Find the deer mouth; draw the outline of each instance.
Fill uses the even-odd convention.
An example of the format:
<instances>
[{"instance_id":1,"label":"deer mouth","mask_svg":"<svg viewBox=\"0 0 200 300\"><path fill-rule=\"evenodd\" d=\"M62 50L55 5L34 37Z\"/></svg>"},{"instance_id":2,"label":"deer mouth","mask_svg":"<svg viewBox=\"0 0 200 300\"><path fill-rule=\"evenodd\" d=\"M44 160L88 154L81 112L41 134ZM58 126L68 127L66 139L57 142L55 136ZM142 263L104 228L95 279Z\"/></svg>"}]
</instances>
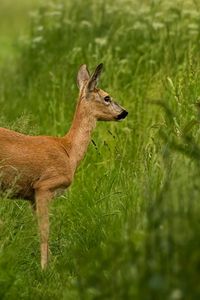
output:
<instances>
[{"instance_id":1,"label":"deer mouth","mask_svg":"<svg viewBox=\"0 0 200 300\"><path fill-rule=\"evenodd\" d=\"M121 120L125 118L126 118L126 117L128 114L129 113L125 110L123 110L116 118L116 120Z\"/></svg>"}]
</instances>

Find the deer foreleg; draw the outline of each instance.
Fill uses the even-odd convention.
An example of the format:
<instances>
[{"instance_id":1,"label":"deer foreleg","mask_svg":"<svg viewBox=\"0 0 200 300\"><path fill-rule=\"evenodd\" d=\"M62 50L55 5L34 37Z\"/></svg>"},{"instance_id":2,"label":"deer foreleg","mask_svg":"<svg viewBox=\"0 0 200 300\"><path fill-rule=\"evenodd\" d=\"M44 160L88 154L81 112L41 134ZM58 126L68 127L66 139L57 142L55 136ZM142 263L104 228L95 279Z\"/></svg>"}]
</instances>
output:
<instances>
[{"instance_id":1,"label":"deer foreleg","mask_svg":"<svg viewBox=\"0 0 200 300\"><path fill-rule=\"evenodd\" d=\"M48 248L49 228L49 224L48 205L49 201L52 197L52 195L50 191L42 190L37 190L36 193L35 197L36 203L36 211L38 219L38 223L40 236L40 240L41 258L41 265L42 269L46 269L48 262Z\"/></svg>"}]
</instances>

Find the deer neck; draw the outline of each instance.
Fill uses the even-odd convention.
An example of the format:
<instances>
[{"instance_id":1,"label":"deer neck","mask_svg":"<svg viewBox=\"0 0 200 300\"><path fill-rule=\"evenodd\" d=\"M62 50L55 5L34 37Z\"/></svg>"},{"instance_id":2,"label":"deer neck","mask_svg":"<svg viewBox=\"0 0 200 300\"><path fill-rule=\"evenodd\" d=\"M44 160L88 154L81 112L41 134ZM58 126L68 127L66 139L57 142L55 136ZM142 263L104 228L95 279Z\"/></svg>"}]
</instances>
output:
<instances>
[{"instance_id":1,"label":"deer neck","mask_svg":"<svg viewBox=\"0 0 200 300\"><path fill-rule=\"evenodd\" d=\"M78 103L74 117L71 127L69 131L66 135L65 138L69 147L69 155L72 166L76 169L80 162L83 158L87 150L89 144L91 140L91 136L92 132L96 125L96 120L91 114L85 113L84 107L82 107L80 103Z\"/></svg>"}]
</instances>

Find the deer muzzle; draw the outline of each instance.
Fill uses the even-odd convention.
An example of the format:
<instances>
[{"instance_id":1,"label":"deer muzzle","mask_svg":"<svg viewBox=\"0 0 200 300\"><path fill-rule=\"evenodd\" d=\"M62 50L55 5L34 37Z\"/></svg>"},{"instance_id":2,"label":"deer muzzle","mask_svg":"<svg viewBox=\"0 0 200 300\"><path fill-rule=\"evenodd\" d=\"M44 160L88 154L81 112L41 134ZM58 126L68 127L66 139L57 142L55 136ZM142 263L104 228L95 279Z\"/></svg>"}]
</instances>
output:
<instances>
[{"instance_id":1,"label":"deer muzzle","mask_svg":"<svg viewBox=\"0 0 200 300\"><path fill-rule=\"evenodd\" d=\"M126 117L128 114L129 113L125 110L124 110L115 118L118 120L120 120L126 118Z\"/></svg>"}]
</instances>

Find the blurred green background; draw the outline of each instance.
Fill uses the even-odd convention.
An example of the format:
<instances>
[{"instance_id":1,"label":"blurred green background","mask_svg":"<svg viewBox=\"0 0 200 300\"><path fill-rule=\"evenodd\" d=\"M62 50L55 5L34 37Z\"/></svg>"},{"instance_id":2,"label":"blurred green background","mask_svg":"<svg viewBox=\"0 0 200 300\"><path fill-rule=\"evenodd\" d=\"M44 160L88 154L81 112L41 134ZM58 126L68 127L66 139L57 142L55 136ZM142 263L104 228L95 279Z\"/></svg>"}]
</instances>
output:
<instances>
[{"instance_id":1,"label":"blurred green background","mask_svg":"<svg viewBox=\"0 0 200 300\"><path fill-rule=\"evenodd\" d=\"M99 123L93 135L95 146L91 143L86 156L77 172L74 182L65 195L55 200L51 205L51 234L50 238L51 260L47 272L41 272L39 261L39 243L36 222L28 203L1 199L0 212L0 299L172 299L200 299L200 279L200 184L199 112L200 88L200 1L141 0L51 1L0 0L0 125L31 134L65 135L70 126L78 94L76 77L79 66L85 62L91 71L102 61L105 66L100 85L122 104L129 112L127 119L119 123Z\"/></svg>"}]
</instances>

